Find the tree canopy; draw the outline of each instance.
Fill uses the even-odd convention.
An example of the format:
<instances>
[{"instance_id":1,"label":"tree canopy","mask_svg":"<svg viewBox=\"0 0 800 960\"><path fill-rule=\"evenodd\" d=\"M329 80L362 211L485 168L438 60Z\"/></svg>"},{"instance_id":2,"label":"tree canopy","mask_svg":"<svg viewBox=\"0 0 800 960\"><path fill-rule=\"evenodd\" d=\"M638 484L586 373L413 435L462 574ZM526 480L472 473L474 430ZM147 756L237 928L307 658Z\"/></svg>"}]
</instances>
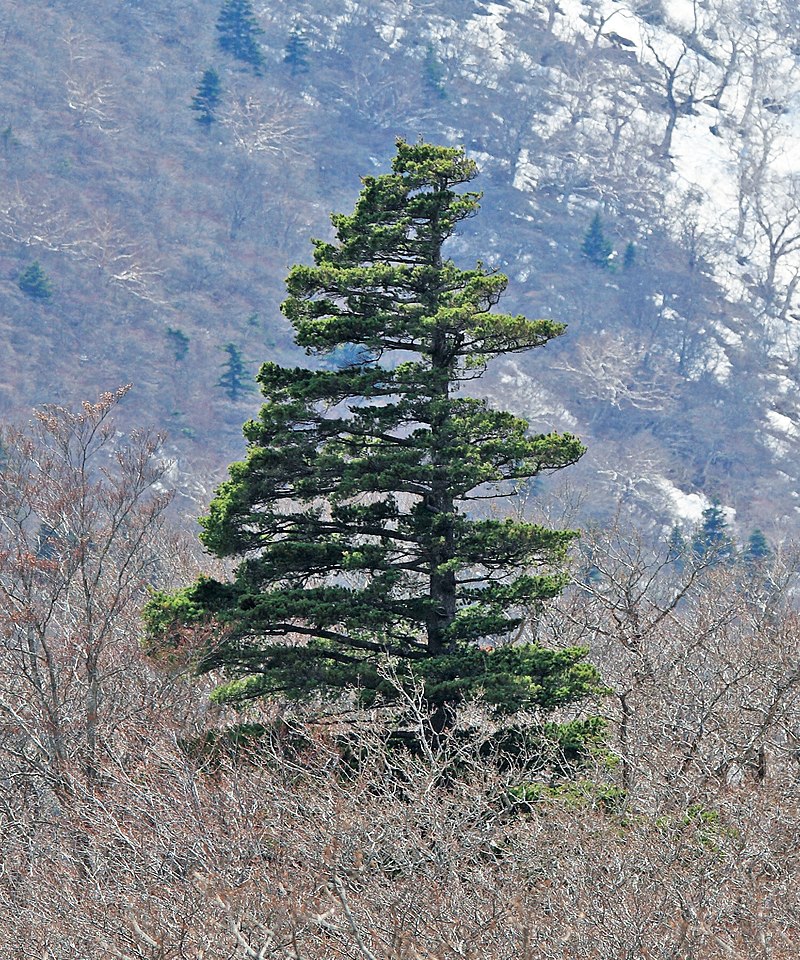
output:
<instances>
[{"instance_id":1,"label":"tree canopy","mask_svg":"<svg viewBox=\"0 0 800 960\"><path fill-rule=\"evenodd\" d=\"M191 109L197 113L195 120L207 129L216 119L214 112L220 102L222 91L220 76L214 68L209 67L204 71L196 93L191 99Z\"/></svg>"},{"instance_id":2,"label":"tree canopy","mask_svg":"<svg viewBox=\"0 0 800 960\"><path fill-rule=\"evenodd\" d=\"M611 243L604 235L601 215L597 211L584 237L581 248L581 255L595 265L607 269L611 266L611 257L613 253L613 247Z\"/></svg>"},{"instance_id":3,"label":"tree canopy","mask_svg":"<svg viewBox=\"0 0 800 960\"><path fill-rule=\"evenodd\" d=\"M259 38L265 33L259 25L250 0L224 0L216 24L218 34L217 41L220 48L235 58L249 65L257 75L262 73L265 62L263 52Z\"/></svg>"},{"instance_id":4,"label":"tree canopy","mask_svg":"<svg viewBox=\"0 0 800 960\"><path fill-rule=\"evenodd\" d=\"M200 663L201 670L222 669L232 678L216 692L219 699L237 702L264 696L298 697L356 687L365 701L392 696L406 678L422 685L436 724L445 724L455 704L479 693L502 711L570 704L598 687L597 675L580 648L550 650L520 640L530 608L559 593L565 581L560 566L576 533L486 514L486 504L500 503L531 477L575 463L584 449L571 435L531 435L526 420L458 391L481 375L490 359L543 346L564 331L564 324L493 311L509 281L483 265L461 270L442 250L458 225L478 212L479 193L458 190L477 175L476 165L461 149L400 141L390 174L365 178L353 215L333 214L335 242L314 241L314 265L292 268L282 309L308 355L345 357L345 364L329 369L264 364L258 377L265 400L259 416L243 427L249 450L245 461L233 464L203 521L202 541L214 555L240 561L232 582L204 579L177 594L156 596L149 612L151 631L163 641L179 636L180 625L212 619L217 630Z\"/></svg>"}]
</instances>

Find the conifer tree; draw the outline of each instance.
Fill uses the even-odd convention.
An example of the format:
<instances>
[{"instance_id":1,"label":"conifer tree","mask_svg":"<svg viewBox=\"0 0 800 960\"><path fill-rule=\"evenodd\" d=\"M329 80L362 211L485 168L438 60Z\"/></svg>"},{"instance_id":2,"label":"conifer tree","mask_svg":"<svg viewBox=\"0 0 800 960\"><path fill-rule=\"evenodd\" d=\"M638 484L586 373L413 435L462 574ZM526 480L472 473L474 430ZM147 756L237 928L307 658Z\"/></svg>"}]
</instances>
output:
<instances>
[{"instance_id":1,"label":"conifer tree","mask_svg":"<svg viewBox=\"0 0 800 960\"><path fill-rule=\"evenodd\" d=\"M391 174L366 178L353 215L332 215L335 242L314 241L314 266L294 266L287 279L288 297L282 307L306 353L324 357L345 347L353 360L336 368L287 368L266 362L257 376L266 400L258 418L245 424L248 458L232 465L203 522L203 542L214 555L240 560L232 582L204 579L176 594L156 596L147 613L153 642L169 644L187 622L211 620L217 630L199 669L226 671L231 679L216 692L217 699L236 703L263 696L304 697L355 687L365 702L394 696L406 679L422 684L434 731L446 728L455 705L481 692L500 711L569 705L598 689L598 677L580 648L553 650L519 640L526 611L559 593L565 581L560 565L575 534L510 519L487 518L480 510L487 499L509 497L520 482L576 462L584 448L571 435L532 435L525 420L458 392L463 383L477 379L491 358L540 348L565 330L561 323L491 312L507 286L507 278L482 266L462 270L444 255L445 243L461 222L477 214L479 193L459 191L478 171L461 149L400 141ZM573 748L598 728L593 720L558 728ZM392 663L391 681L381 668Z\"/></svg>"},{"instance_id":2,"label":"conifer tree","mask_svg":"<svg viewBox=\"0 0 800 960\"><path fill-rule=\"evenodd\" d=\"M692 550L696 558L711 564L715 564L733 559L734 543L729 533L728 524L719 501L715 499L708 508L703 511L701 523L692 540Z\"/></svg>"},{"instance_id":3,"label":"conifer tree","mask_svg":"<svg viewBox=\"0 0 800 960\"><path fill-rule=\"evenodd\" d=\"M681 566L686 552L687 546L683 535L679 525L675 524L672 528L667 546L667 560Z\"/></svg>"},{"instance_id":4,"label":"conifer tree","mask_svg":"<svg viewBox=\"0 0 800 960\"><path fill-rule=\"evenodd\" d=\"M204 72L197 90L191 101L191 109L197 112L196 121L207 128L216 120L214 111L220 102L222 90L220 78L218 72L212 68L207 68Z\"/></svg>"},{"instance_id":5,"label":"conifer tree","mask_svg":"<svg viewBox=\"0 0 800 960\"><path fill-rule=\"evenodd\" d=\"M630 241L626 246L623 258L623 270L631 270L636 264L637 250L634 242Z\"/></svg>"},{"instance_id":6,"label":"conifer tree","mask_svg":"<svg viewBox=\"0 0 800 960\"><path fill-rule=\"evenodd\" d=\"M285 47L284 62L290 66L292 75L307 72L309 68L308 58L309 50L309 42L307 38L299 28L294 28L291 33Z\"/></svg>"},{"instance_id":7,"label":"conifer tree","mask_svg":"<svg viewBox=\"0 0 800 960\"><path fill-rule=\"evenodd\" d=\"M168 326L166 330L166 334L167 340L173 351L175 362L181 362L187 357L190 340L188 335L179 328L175 328Z\"/></svg>"},{"instance_id":8,"label":"conifer tree","mask_svg":"<svg viewBox=\"0 0 800 960\"><path fill-rule=\"evenodd\" d=\"M611 265L610 258L613 252L612 244L606 238L603 231L602 220L598 211L594 217L584 237L581 248L582 256L595 265L608 270Z\"/></svg>"},{"instance_id":9,"label":"conifer tree","mask_svg":"<svg viewBox=\"0 0 800 960\"><path fill-rule=\"evenodd\" d=\"M12 125L10 123L0 131L0 146L2 146L3 151L7 156L11 149L19 146L19 141L14 134Z\"/></svg>"},{"instance_id":10,"label":"conifer tree","mask_svg":"<svg viewBox=\"0 0 800 960\"><path fill-rule=\"evenodd\" d=\"M237 346L230 341L223 348L227 355L222 374L216 384L221 387L230 400L235 401L253 389L247 373L245 363Z\"/></svg>"},{"instance_id":11,"label":"conifer tree","mask_svg":"<svg viewBox=\"0 0 800 960\"><path fill-rule=\"evenodd\" d=\"M242 62L249 64L257 75L261 75L264 65L264 57L259 38L264 32L258 23L250 0L224 0L217 22L218 42L220 48Z\"/></svg>"},{"instance_id":12,"label":"conifer tree","mask_svg":"<svg viewBox=\"0 0 800 960\"><path fill-rule=\"evenodd\" d=\"M428 44L426 48L425 58L423 64L423 79L426 87L440 99L446 99L447 94L444 85L445 72L432 44Z\"/></svg>"},{"instance_id":13,"label":"conifer tree","mask_svg":"<svg viewBox=\"0 0 800 960\"><path fill-rule=\"evenodd\" d=\"M763 532L758 527L752 531L749 537L745 548L742 555L743 561L748 564L758 564L762 563L770 558L772 552L767 539Z\"/></svg>"},{"instance_id":14,"label":"conifer tree","mask_svg":"<svg viewBox=\"0 0 800 960\"><path fill-rule=\"evenodd\" d=\"M32 298L43 301L49 301L52 297L52 285L47 275L38 260L28 266L19 276L17 281L19 289Z\"/></svg>"}]
</instances>

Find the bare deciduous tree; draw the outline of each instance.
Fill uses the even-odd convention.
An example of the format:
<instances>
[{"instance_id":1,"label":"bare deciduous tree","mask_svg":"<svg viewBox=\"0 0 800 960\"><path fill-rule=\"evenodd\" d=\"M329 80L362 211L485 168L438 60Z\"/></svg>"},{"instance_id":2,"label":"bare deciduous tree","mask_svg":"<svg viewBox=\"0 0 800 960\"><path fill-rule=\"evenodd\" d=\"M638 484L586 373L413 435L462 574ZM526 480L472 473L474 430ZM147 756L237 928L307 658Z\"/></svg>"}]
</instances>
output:
<instances>
[{"instance_id":1,"label":"bare deciduous tree","mask_svg":"<svg viewBox=\"0 0 800 960\"><path fill-rule=\"evenodd\" d=\"M694 552L689 545L683 552L650 549L639 534L618 528L585 536L584 548L591 568L579 576L577 588L552 614L555 623L571 622L573 630L592 646L594 657L612 690L612 727L617 738L622 780L631 802L648 806L705 800L745 777L787 785L796 779L797 728L800 723L800 675L794 659L798 644L797 616L791 610L791 588L796 564L784 555L758 568Z\"/></svg>"},{"instance_id":2,"label":"bare deciduous tree","mask_svg":"<svg viewBox=\"0 0 800 960\"><path fill-rule=\"evenodd\" d=\"M277 162L285 162L300 155L307 135L304 124L304 110L293 99L277 92L270 103L265 103L252 92L244 92L240 96L232 98L226 110L220 114L220 123L230 131L236 145L249 154L264 155Z\"/></svg>"},{"instance_id":3,"label":"bare deciduous tree","mask_svg":"<svg viewBox=\"0 0 800 960\"><path fill-rule=\"evenodd\" d=\"M136 634L136 612L163 561L157 546L170 496L160 485L167 465L158 458L159 438L145 433L118 436L110 413L129 388L124 388L74 412L57 406L40 409L30 431L4 429L0 438L3 459L0 477L0 641L0 710L4 719L0 750L6 778L40 780L58 793L69 792L72 779L81 775L89 785L96 780L99 751L126 709L114 693Z\"/></svg>"}]
</instances>

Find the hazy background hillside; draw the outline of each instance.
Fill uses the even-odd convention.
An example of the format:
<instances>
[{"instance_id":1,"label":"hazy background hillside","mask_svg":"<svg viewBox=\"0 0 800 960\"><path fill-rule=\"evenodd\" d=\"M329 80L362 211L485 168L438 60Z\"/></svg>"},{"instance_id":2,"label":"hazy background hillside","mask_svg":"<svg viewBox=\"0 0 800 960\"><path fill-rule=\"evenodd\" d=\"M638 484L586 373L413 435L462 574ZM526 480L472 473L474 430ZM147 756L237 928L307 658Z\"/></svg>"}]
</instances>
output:
<instances>
[{"instance_id":1,"label":"hazy background hillside","mask_svg":"<svg viewBox=\"0 0 800 960\"><path fill-rule=\"evenodd\" d=\"M583 495L578 514L608 516L621 505L644 521L667 527L676 517L691 525L712 496L734 510L740 537L759 525L775 538L798 527L798 344L795 288L800 277L800 183L796 172L800 23L795 7L741 0L593 2L348 2L255 3L265 60L262 76L217 48L218 0L91 2L0 0L0 300L4 345L0 379L0 416L21 420L33 404L79 401L132 380L125 413L131 423L155 423L165 431L187 514L201 509L228 461L241 453L240 425L258 406L255 392L232 401L218 384L232 342L254 374L260 361L304 362L278 309L288 266L311 258L309 238L329 236L328 213L351 208L362 175L386 171L396 136L464 144L482 168L483 212L450 247L461 264L480 258L511 277L505 308L565 320L570 330L558 345L494 367L480 387L542 429L571 429L590 449L569 480ZM189 107L204 71L213 66L220 74L223 97L206 131ZM582 242L596 211L615 254L605 268L580 255ZM37 260L53 284L50 301L36 300L18 288L19 274Z\"/></svg>"}]
</instances>

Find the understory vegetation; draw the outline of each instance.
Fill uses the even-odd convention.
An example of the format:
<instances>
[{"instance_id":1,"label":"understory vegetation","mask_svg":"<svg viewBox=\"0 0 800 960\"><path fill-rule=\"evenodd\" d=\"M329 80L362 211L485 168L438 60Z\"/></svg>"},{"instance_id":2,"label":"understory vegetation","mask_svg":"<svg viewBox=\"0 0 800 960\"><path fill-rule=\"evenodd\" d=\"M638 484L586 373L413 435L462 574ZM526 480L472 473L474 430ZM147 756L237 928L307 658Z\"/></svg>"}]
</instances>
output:
<instances>
[{"instance_id":1,"label":"understory vegetation","mask_svg":"<svg viewBox=\"0 0 800 960\"><path fill-rule=\"evenodd\" d=\"M366 178L353 216L333 215L336 242L315 241L314 266L292 268L283 309L316 366L286 368L267 362L258 376L266 404L245 426L248 458L233 465L203 521L204 557L171 510L173 470L155 433L119 430L115 417L129 387L72 408L43 406L29 427L0 429L0 891L4 958L157 960L214 957L296 960L500 960L504 958L794 958L800 929L800 812L798 555L756 530L738 547L720 503L712 502L695 528L639 533L624 517L578 534L568 529L573 503L537 489L540 475L575 464L584 448L571 434L533 434L525 420L468 393L491 359L544 346L563 332L563 324L494 312L508 279L495 270L459 268L441 252L459 222L477 213L479 195L462 189L478 172L462 149L399 141L391 174ZM242 358L230 343L227 388L241 380ZM170 329L177 358L187 335Z\"/></svg>"},{"instance_id":2,"label":"understory vegetation","mask_svg":"<svg viewBox=\"0 0 800 960\"><path fill-rule=\"evenodd\" d=\"M139 612L150 588L174 588L201 569L190 539L171 530L166 479L156 439L142 434L120 437L112 418L124 391L78 409L45 408L25 431L4 430L0 495L0 633L4 645L0 681L0 825L4 846L0 891L4 956L11 958L137 958L261 957L377 960L624 957L794 958L798 933L798 755L800 626L794 604L796 556L785 546L755 560L667 545L655 548L624 525L582 535L563 596L525 611L524 636L550 650L584 644L607 689L589 701L557 711L527 710L522 718L533 730L591 715L605 719L604 743L565 777L554 752L548 765L497 745L495 713L479 698L461 706L447 731L434 738L423 690L404 683L402 699L361 707L355 693L298 704L255 702L235 709L208 701L216 678L195 676L196 655L210 642L206 626L183 636L183 646L156 662L140 646ZM418 733L416 750L401 749L391 738L399 711Z\"/></svg>"}]
</instances>

